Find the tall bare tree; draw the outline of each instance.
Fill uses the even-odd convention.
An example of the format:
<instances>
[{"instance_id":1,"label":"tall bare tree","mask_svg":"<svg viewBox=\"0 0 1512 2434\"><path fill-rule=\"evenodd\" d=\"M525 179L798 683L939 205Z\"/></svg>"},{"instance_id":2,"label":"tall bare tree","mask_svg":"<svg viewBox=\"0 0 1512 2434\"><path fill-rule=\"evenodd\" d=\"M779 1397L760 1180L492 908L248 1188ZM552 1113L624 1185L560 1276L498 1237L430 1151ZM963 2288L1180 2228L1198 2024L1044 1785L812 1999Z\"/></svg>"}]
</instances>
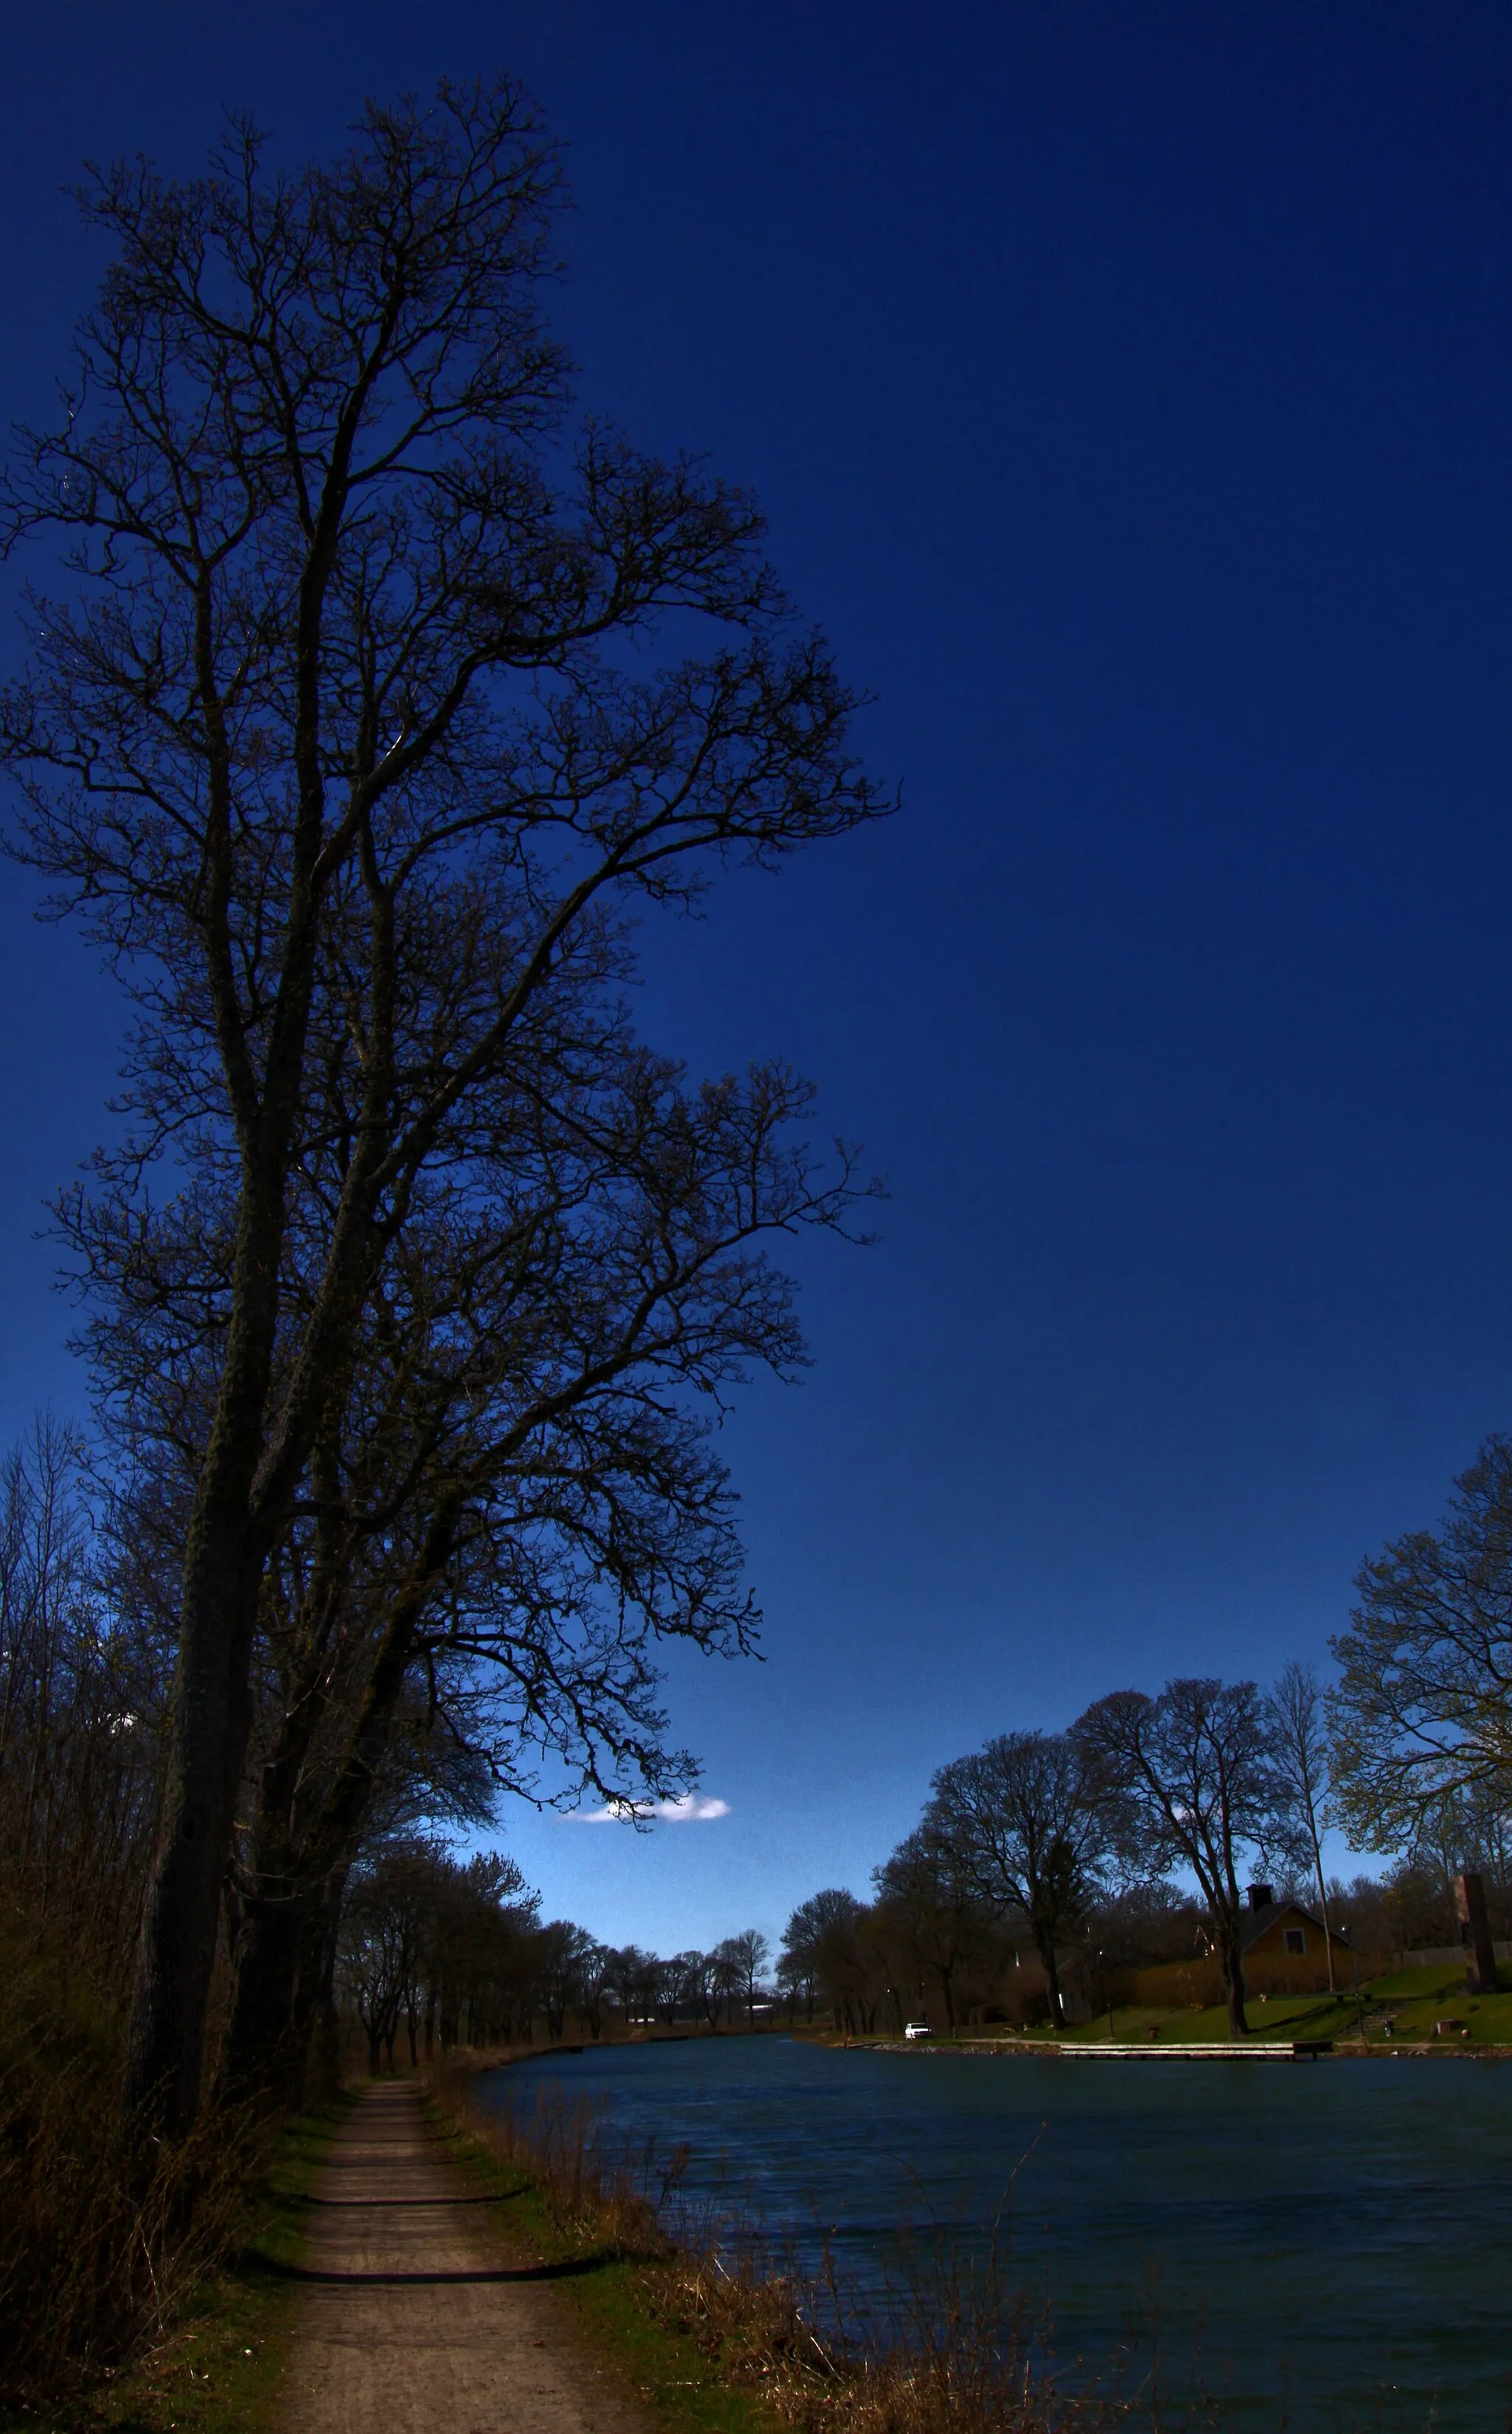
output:
<instances>
[{"instance_id":1,"label":"tall bare tree","mask_svg":"<svg viewBox=\"0 0 1512 2434\"><path fill-rule=\"evenodd\" d=\"M1185 1869L1196 1881L1209 1911L1221 1969L1231 2036L1247 2034L1242 1954L1244 1903L1238 1869L1246 1847L1263 1856L1276 1839L1280 1792L1273 1757L1271 1719L1254 1682L1226 1684L1211 1677L1184 1677L1170 1681L1158 1699L1134 1689L1113 1693L1091 1705L1072 1730L1098 1788L1127 1862L1136 1871L1157 1876Z\"/></svg>"},{"instance_id":2,"label":"tall bare tree","mask_svg":"<svg viewBox=\"0 0 1512 2434\"><path fill-rule=\"evenodd\" d=\"M1330 1783L1328 1750L1321 1692L1314 1670L1294 1659L1283 1669L1270 1695L1271 1741L1282 1806L1281 1823L1291 1828L1289 1840L1314 1877L1325 1935L1329 1990L1336 1993L1334 1950L1322 1847Z\"/></svg>"},{"instance_id":3,"label":"tall bare tree","mask_svg":"<svg viewBox=\"0 0 1512 2434\"><path fill-rule=\"evenodd\" d=\"M399 1744L416 1760L423 1732L445 1752L475 1754L484 1784L558 1800L678 1791L692 1779L686 1757L666 1746L653 1651L669 1637L733 1654L748 1645L757 1620L741 1572L725 1475L696 1411L759 1360L785 1374L801 1355L786 1286L761 1253L764 1235L842 1222L850 1195L843 1166L825 1183L783 1135L807 1094L777 1071L686 1093L673 1070L628 1053L557 1116L531 1166L512 1142L508 1231L486 1214L414 1212L396 1241L357 1345L346 1396L331 1403L310 1504L293 1516L265 1582L256 1651L257 1712L232 1877L239 1920L226 2085L297 2093L345 1877ZM163 1494L170 1551L198 1459L182 1391L205 1335L200 1262L163 1226L134 1235L129 1262L112 1267L113 1238L91 1250L112 1303L94 1338L116 1426L136 1450L155 1443L180 1487Z\"/></svg>"},{"instance_id":4,"label":"tall bare tree","mask_svg":"<svg viewBox=\"0 0 1512 2434\"><path fill-rule=\"evenodd\" d=\"M438 1171L463 1177L498 1093L520 1086L540 1008L563 972L613 976L616 904L690 901L713 857L767 859L852 826L878 807L844 743L850 703L816 639L791 633L749 501L689 466L653 463L601 428L561 445L566 368L540 316L557 164L534 107L507 81L364 111L348 155L292 173L269 173L257 132L240 126L198 180L173 184L140 162L95 176L84 208L115 251L57 425L29 438L6 489L4 538L60 533L76 596L33 606L30 673L0 703L0 748L27 799L24 848L109 951L143 1014L128 1084L137 1127L97 1186L123 1236L141 1221L146 1167L180 1141L214 1150L232 1189L221 1321L180 1568L177 1675L158 1843L138 1950L127 2101L171 2134L198 2106L220 1894L253 1714L250 1663L265 1578L301 1497L396 1230ZM311 1088L335 1059L352 1075L351 1130L322 1143L329 1236L306 1307L291 1311L281 1290L312 1144ZM650 648L665 619L674 651Z\"/></svg>"},{"instance_id":5,"label":"tall bare tree","mask_svg":"<svg viewBox=\"0 0 1512 2434\"><path fill-rule=\"evenodd\" d=\"M966 1884L985 1910L998 1919L1022 1915L1046 1974L1052 2020L1059 2025L1065 2018L1058 1947L1087 1911L1107 1844L1105 1814L1083 1746L1068 1736L1022 1731L995 1737L979 1752L949 1763L936 1774L921 1825L925 1837L951 1853Z\"/></svg>"},{"instance_id":6,"label":"tall bare tree","mask_svg":"<svg viewBox=\"0 0 1512 2434\"><path fill-rule=\"evenodd\" d=\"M956 2027L956 1985L960 1970L983 1953L988 1911L973 1872L954 1843L929 1826L916 1828L873 1873L878 1909L893 1928L907 1956L909 1983L922 1996L926 1975L937 1981L950 2031Z\"/></svg>"},{"instance_id":7,"label":"tall bare tree","mask_svg":"<svg viewBox=\"0 0 1512 2434\"><path fill-rule=\"evenodd\" d=\"M539 1896L526 1885L518 1865L507 1855L496 1851L476 1854L464 1864L450 1860L438 1870L424 1947L428 2006L431 1998L442 2048L457 2044L465 2033L474 2043L494 2042L512 2033L533 1997L534 1941L539 1926Z\"/></svg>"},{"instance_id":8,"label":"tall bare tree","mask_svg":"<svg viewBox=\"0 0 1512 2434\"><path fill-rule=\"evenodd\" d=\"M836 2028L870 2034L882 1993L865 1936L866 1906L846 1888L825 1888L799 1906L790 1916L782 1938L780 1972L788 1982L813 1982L822 2002L831 2009Z\"/></svg>"},{"instance_id":9,"label":"tall bare tree","mask_svg":"<svg viewBox=\"0 0 1512 2434\"><path fill-rule=\"evenodd\" d=\"M712 1958L719 1964L732 1991L739 1993L745 2002L748 2026L754 2026L754 2008L761 1977L769 1958L769 1941L760 1929L749 1928L721 1941Z\"/></svg>"},{"instance_id":10,"label":"tall bare tree","mask_svg":"<svg viewBox=\"0 0 1512 2434\"><path fill-rule=\"evenodd\" d=\"M1409 1533L1362 1568L1350 1628L1331 1643L1342 1671L1327 1698L1335 1794L1341 1819L1358 1848L1388 1852L1412 1844L1460 1792L1512 1808L1512 1440L1493 1436L1456 1483L1448 1515L1438 1530Z\"/></svg>"}]
</instances>

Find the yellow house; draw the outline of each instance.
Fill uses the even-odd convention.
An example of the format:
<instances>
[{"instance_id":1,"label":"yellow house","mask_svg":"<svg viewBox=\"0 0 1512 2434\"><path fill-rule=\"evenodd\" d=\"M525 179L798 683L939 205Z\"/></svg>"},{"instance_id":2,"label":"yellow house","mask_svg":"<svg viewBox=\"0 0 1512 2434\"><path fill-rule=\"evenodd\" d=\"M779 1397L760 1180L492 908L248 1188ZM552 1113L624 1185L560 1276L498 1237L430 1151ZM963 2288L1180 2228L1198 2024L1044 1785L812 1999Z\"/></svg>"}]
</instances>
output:
<instances>
[{"instance_id":1,"label":"yellow house","mask_svg":"<svg viewBox=\"0 0 1512 2434\"><path fill-rule=\"evenodd\" d=\"M1335 1983L1349 1983L1350 1951L1347 1939L1336 1929L1326 1930L1321 1920L1294 1901L1274 1901L1269 1885L1258 1884L1249 1888L1249 1902L1241 1932L1241 1951L1246 1995L1296 1995L1326 1991L1329 1981L1328 1945L1332 1943Z\"/></svg>"}]
</instances>

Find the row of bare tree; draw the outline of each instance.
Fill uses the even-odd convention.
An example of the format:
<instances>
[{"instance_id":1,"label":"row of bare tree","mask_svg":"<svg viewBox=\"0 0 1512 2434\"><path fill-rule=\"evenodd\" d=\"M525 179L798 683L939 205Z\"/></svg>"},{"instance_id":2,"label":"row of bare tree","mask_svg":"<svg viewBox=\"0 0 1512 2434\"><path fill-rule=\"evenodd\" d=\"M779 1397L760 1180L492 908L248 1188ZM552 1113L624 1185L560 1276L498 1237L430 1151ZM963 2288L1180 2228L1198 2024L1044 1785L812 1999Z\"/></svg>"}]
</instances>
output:
<instances>
[{"instance_id":1,"label":"row of bare tree","mask_svg":"<svg viewBox=\"0 0 1512 2434\"><path fill-rule=\"evenodd\" d=\"M1246 2033L1242 1937L1247 1881L1283 1876L1315 1905L1326 1929L1339 1927L1339 1895L1325 1868L1325 1838L1333 1827L1396 1862L1382 1886L1358 1878L1346 1905L1362 1925L1393 1915L1403 1945L1435 1917L1445 1945L1457 1935L1448 1888L1456 1871L1473 1867L1488 1880L1493 1907L1504 1908L1512 1877L1512 1443L1493 1438L1459 1482L1444 1525L1400 1538L1361 1570L1352 1624L1332 1642L1339 1676L1325 1694L1313 1670L1293 1661L1267 1693L1252 1681L1175 1678L1157 1695L1125 1689L1095 1701L1066 1732L1011 1731L937 1770L920 1823L875 1874L875 1902L832 1888L798 1909L783 1938L782 1973L846 2025L869 2027L930 1982L954 2023L956 1981L969 1972L981 1983L1021 1942L1033 1946L1043 1971L1052 2020L1065 2016L1061 1977L1067 1955L1129 1947L1131 1922L1142 1918L1143 1952L1168 1958L1171 1916L1189 1911L1220 1967L1232 2034Z\"/></svg>"},{"instance_id":2,"label":"row of bare tree","mask_svg":"<svg viewBox=\"0 0 1512 2434\"><path fill-rule=\"evenodd\" d=\"M6 1893L0 1921L8 1942L22 1929L36 1946L86 1962L101 1978L119 1977L134 1937L160 1795L162 1724L172 1654L136 1616L125 1619L112 1607L89 1490L83 1442L70 1431L43 1418L6 1460L0 1479L0 1880Z\"/></svg>"},{"instance_id":3,"label":"row of bare tree","mask_svg":"<svg viewBox=\"0 0 1512 2434\"><path fill-rule=\"evenodd\" d=\"M768 1946L757 1929L728 1938L708 1953L689 1949L664 1960L636 1945L608 1946L570 1921L541 1921L539 1896L526 1887L514 1861L495 1852L460 1863L431 1839L398 1836L366 1855L350 1879L338 1943L335 1993L366 2032L370 2070L377 2071L385 2050L391 2066L400 2030L406 2031L410 2063L461 2042L488 2048L532 2039L539 2024L555 2042L574 2024L597 2040L608 2026L623 2032L686 2021L711 2030L744 2019L753 2025Z\"/></svg>"},{"instance_id":4,"label":"row of bare tree","mask_svg":"<svg viewBox=\"0 0 1512 2434\"><path fill-rule=\"evenodd\" d=\"M0 1854L9 1933L103 1990L119 1981L134 1940L162 1789L165 1712L172 1689L172 1636L125 1622L120 1582L136 1558L119 1543L119 1517L97 1489L81 1439L45 1419L9 1457L0 1477ZM530 2038L539 2023L557 2039L572 2015L597 2037L607 2017L623 2028L752 2018L768 1946L756 1929L664 1960L635 1945L608 1947L569 1921L544 1921L514 1861L496 1852L459 1861L429 1827L439 1817L475 1826L490 1808L491 1787L466 1743L420 1730L394 1751L364 1810L364 1840L343 1879L343 1897L311 2010L326 2073L338 2007L363 2025L373 2063L407 2029L409 2050ZM238 1981L230 1967L245 1899L235 1877L227 1886L226 2036L235 2026Z\"/></svg>"}]
</instances>

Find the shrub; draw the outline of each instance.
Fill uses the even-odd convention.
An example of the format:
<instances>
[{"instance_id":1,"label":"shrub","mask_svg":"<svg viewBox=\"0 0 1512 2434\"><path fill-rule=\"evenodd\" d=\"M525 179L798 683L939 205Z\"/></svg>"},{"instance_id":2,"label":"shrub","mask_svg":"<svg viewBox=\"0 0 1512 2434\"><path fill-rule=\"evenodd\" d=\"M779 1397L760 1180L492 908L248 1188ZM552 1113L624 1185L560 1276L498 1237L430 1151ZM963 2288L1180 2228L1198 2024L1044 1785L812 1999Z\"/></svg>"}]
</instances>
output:
<instances>
[{"instance_id":1,"label":"shrub","mask_svg":"<svg viewBox=\"0 0 1512 2434\"><path fill-rule=\"evenodd\" d=\"M119 2131L120 2017L110 1994L70 1963L70 1956L38 1941L13 1913L0 1920L0 2396L20 2401L77 2385L159 2332L195 2281L235 2246L263 2160L263 2131L249 2115L215 2115L180 2145L131 2151Z\"/></svg>"}]
</instances>

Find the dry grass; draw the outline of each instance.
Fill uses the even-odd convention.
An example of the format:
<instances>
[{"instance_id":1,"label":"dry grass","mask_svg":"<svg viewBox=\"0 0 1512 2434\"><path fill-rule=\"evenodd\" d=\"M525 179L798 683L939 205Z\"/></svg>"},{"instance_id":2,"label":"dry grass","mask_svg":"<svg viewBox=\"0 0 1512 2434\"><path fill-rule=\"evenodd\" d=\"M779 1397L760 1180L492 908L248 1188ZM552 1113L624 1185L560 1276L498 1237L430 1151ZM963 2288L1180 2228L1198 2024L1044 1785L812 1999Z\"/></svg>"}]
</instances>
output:
<instances>
[{"instance_id":1,"label":"dry grass","mask_svg":"<svg viewBox=\"0 0 1512 2434\"><path fill-rule=\"evenodd\" d=\"M75 2388L161 2333L192 2286L236 2244L264 2158L266 2134L249 2117L217 2117L183 2144L133 2154L121 2144L116 2109L120 2063L118 2016L107 1992L63 1965L60 1957L0 1928L0 2398L20 2402Z\"/></svg>"},{"instance_id":2,"label":"dry grass","mask_svg":"<svg viewBox=\"0 0 1512 2434\"><path fill-rule=\"evenodd\" d=\"M725 2386L748 2393L767 2419L804 2434L1106 2434L1114 2426L1171 2434L1214 2423L1201 2403L1172 2406L1162 2399L1155 2373L1124 2355L1105 2376L1053 2359L1046 2324L1013 2288L997 2248L970 2256L931 2224L900 2237L895 2274L883 2301L866 2301L845 2286L828 2251L817 2271L804 2271L793 2254L778 2254L736 2210L696 2207L684 2193L685 2154L626 2149L592 2109L539 2096L533 2104L493 2111L477 2102L473 2070L444 2066L432 2076L440 2106L505 2168L529 2178L564 2248L628 2260L642 2304L670 2334L693 2343Z\"/></svg>"}]
</instances>

